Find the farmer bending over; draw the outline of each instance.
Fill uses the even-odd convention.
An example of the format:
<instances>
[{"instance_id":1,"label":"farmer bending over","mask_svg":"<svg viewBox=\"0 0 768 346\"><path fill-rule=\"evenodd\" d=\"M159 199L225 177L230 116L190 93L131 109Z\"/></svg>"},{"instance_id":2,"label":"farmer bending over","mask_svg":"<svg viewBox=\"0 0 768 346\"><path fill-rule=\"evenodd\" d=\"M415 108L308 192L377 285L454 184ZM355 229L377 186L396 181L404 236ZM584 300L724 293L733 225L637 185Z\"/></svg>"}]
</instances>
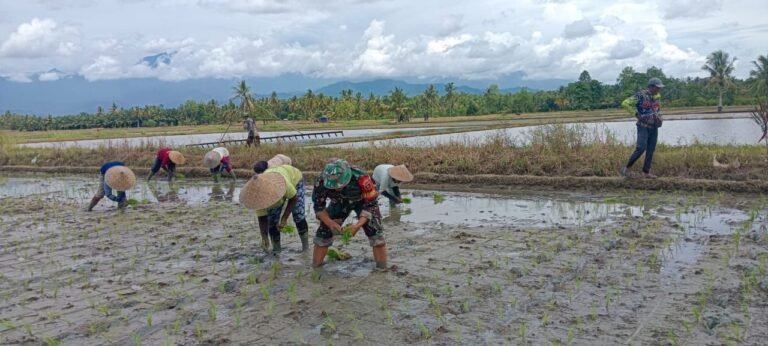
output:
<instances>
[{"instance_id":1,"label":"farmer bending over","mask_svg":"<svg viewBox=\"0 0 768 346\"><path fill-rule=\"evenodd\" d=\"M125 192L134 186L136 181L135 174L120 161L109 161L102 165L100 169L99 186L97 193L92 199L86 211L91 211L104 196L111 200L118 203L118 209L124 208L127 204L127 197ZM113 190L117 191L117 195L113 195Z\"/></svg>"},{"instance_id":2,"label":"farmer bending over","mask_svg":"<svg viewBox=\"0 0 768 346\"><path fill-rule=\"evenodd\" d=\"M278 154L273 157L267 161L258 161L254 166L254 173L260 174L270 168L282 165L292 165L292 160L287 156L282 154Z\"/></svg>"},{"instance_id":3,"label":"farmer bending over","mask_svg":"<svg viewBox=\"0 0 768 346\"><path fill-rule=\"evenodd\" d=\"M173 149L166 147L158 150L155 160L148 177L146 181L150 181L153 176L162 168L168 175L168 180L170 183L175 175L176 165L183 165L185 162L185 158L180 152L171 150Z\"/></svg>"},{"instance_id":4,"label":"farmer bending over","mask_svg":"<svg viewBox=\"0 0 768 346\"><path fill-rule=\"evenodd\" d=\"M372 179L357 167L353 168L344 160L340 159L327 164L320 177L316 180L312 196L314 210L318 219L321 223L314 238L313 267L321 267L329 247L333 242L333 235L341 233L344 220L354 211L358 217L358 222L351 225L353 237L362 227L372 247L377 270L387 270L387 254L380 212L377 200L378 194Z\"/></svg>"},{"instance_id":5,"label":"farmer bending over","mask_svg":"<svg viewBox=\"0 0 768 346\"><path fill-rule=\"evenodd\" d=\"M233 181L236 181L236 176L233 170L229 153L227 149L223 147L216 147L204 156L204 165L209 168L211 173L214 177L214 181L218 182L220 174L224 171L228 172L231 176Z\"/></svg>"},{"instance_id":6,"label":"farmer bending over","mask_svg":"<svg viewBox=\"0 0 768 346\"><path fill-rule=\"evenodd\" d=\"M262 241L262 246L265 250L269 247L268 233L272 243L272 252L276 255L282 251L280 237L281 229L287 226L288 217L292 214L302 245L302 251L308 251L308 225L305 214L305 193L303 176L300 170L288 165L283 165L266 169L263 173L255 176L244 186L240 194L240 203L250 209L256 209Z\"/></svg>"},{"instance_id":7,"label":"farmer bending over","mask_svg":"<svg viewBox=\"0 0 768 346\"><path fill-rule=\"evenodd\" d=\"M405 165L396 166L389 164L381 164L374 169L373 178L376 186L376 190L389 199L391 205L399 204L403 202L399 186L400 182L411 182L414 178Z\"/></svg>"}]
</instances>

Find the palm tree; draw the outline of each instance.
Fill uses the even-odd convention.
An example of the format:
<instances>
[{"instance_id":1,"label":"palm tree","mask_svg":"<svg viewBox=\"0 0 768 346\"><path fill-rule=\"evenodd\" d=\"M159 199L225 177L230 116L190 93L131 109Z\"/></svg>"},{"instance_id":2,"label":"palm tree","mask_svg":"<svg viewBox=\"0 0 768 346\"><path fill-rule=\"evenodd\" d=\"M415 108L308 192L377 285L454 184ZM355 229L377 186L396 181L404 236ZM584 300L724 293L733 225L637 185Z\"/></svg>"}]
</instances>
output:
<instances>
[{"instance_id":1,"label":"palm tree","mask_svg":"<svg viewBox=\"0 0 768 346\"><path fill-rule=\"evenodd\" d=\"M434 110L434 107L437 105L439 96L437 91L434 85L430 84L428 88L424 92L424 101L426 104L426 111L424 114L424 120L425 122L429 120L429 118Z\"/></svg>"},{"instance_id":2,"label":"palm tree","mask_svg":"<svg viewBox=\"0 0 768 346\"><path fill-rule=\"evenodd\" d=\"M251 90L244 80L241 80L236 86L232 88L233 94L230 100L240 100L239 110L241 111L241 114L249 114L253 111L254 105L254 100L251 94Z\"/></svg>"},{"instance_id":3,"label":"palm tree","mask_svg":"<svg viewBox=\"0 0 768 346\"><path fill-rule=\"evenodd\" d=\"M759 55L756 61L752 61L753 66L754 64L755 69L750 71L750 76L753 80L752 85L753 91L758 98L768 98L768 55Z\"/></svg>"},{"instance_id":4,"label":"palm tree","mask_svg":"<svg viewBox=\"0 0 768 346\"><path fill-rule=\"evenodd\" d=\"M719 93L718 104L718 112L722 112L722 97L725 90L726 89L733 84L731 73L734 71L734 64L738 58L734 57L732 60L728 54L720 50L713 52L707 57L706 64L702 66L702 69L710 73L708 84L711 88L713 86L717 87Z\"/></svg>"},{"instance_id":5,"label":"palm tree","mask_svg":"<svg viewBox=\"0 0 768 346\"><path fill-rule=\"evenodd\" d=\"M456 89L453 82L448 82L444 87L445 92L446 92L445 96L445 100L447 104L448 114L449 116L453 115L454 106L455 98L455 93Z\"/></svg>"}]
</instances>

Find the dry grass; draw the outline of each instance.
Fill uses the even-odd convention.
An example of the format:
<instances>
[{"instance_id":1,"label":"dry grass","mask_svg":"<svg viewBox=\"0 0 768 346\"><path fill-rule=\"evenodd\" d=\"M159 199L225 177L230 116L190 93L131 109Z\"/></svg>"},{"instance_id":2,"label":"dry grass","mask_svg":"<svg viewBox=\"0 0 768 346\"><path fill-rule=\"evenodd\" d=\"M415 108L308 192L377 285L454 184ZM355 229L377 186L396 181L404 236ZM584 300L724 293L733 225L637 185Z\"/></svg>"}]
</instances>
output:
<instances>
[{"instance_id":1,"label":"dry grass","mask_svg":"<svg viewBox=\"0 0 768 346\"><path fill-rule=\"evenodd\" d=\"M249 169L257 160L266 160L279 152L292 157L296 167L306 171L319 171L330 157L344 158L368 170L381 163L407 164L412 171L448 174L482 174L552 176L616 176L619 168L625 163L633 148L620 142L610 133L591 130L584 126L551 125L529 132L530 144L518 145L505 136L497 135L483 143L455 142L424 148L396 144L365 148L308 148L290 145L266 145L257 148L229 147L235 167ZM683 178L737 180L768 179L768 165L763 147L752 145L711 145L695 144L683 147L658 145L653 169L656 174ZM76 148L44 149L9 147L0 154L0 165L30 165L33 158L37 157L34 166L93 167L109 160L119 159L134 167L150 167L158 145L145 144L138 147L112 146L89 149ZM181 148L190 160L186 167L201 166L206 149ZM717 168L712 166L712 154L717 154L718 160L725 163L737 160L742 164L739 168ZM639 172L641 162L633 168Z\"/></svg>"}]
</instances>

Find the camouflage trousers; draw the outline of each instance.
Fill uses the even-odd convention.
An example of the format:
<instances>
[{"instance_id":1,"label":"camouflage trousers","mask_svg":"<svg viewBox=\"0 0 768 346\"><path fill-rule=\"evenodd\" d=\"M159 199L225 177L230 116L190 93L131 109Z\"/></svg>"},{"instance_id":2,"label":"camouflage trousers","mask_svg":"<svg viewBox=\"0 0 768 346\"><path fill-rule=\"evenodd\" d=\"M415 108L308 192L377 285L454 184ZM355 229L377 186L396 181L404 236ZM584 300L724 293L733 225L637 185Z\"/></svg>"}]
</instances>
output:
<instances>
[{"instance_id":1,"label":"camouflage trousers","mask_svg":"<svg viewBox=\"0 0 768 346\"><path fill-rule=\"evenodd\" d=\"M364 201L345 203L341 203L333 201L326 209L331 219L343 225L344 220L354 211L358 217L362 216L368 218L368 222L362 227L372 247L383 246L386 244L383 234L382 217L377 204L370 212L363 210ZM316 232L314 239L314 244L323 247L327 247L333 245L333 232L325 225L321 223Z\"/></svg>"}]
</instances>

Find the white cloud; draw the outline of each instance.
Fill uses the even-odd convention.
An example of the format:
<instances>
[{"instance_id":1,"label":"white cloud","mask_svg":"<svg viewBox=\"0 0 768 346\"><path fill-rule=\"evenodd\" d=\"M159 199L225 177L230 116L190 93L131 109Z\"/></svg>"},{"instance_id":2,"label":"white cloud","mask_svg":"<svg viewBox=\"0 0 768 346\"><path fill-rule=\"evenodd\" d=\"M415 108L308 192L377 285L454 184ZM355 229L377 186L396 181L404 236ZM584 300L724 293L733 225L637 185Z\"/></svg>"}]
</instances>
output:
<instances>
[{"instance_id":1,"label":"white cloud","mask_svg":"<svg viewBox=\"0 0 768 346\"><path fill-rule=\"evenodd\" d=\"M63 76L60 72L56 71L51 71L43 73L42 73L38 76L38 80L41 81L55 81L59 79Z\"/></svg>"},{"instance_id":2,"label":"white cloud","mask_svg":"<svg viewBox=\"0 0 768 346\"><path fill-rule=\"evenodd\" d=\"M22 23L0 46L0 56L16 58L39 58L54 55L70 55L78 51L80 48L77 43L69 39L76 39L77 32L73 27L67 26L60 26L54 21L50 19L42 19L34 18L28 23Z\"/></svg>"},{"instance_id":3,"label":"white cloud","mask_svg":"<svg viewBox=\"0 0 768 346\"><path fill-rule=\"evenodd\" d=\"M564 37L570 39L588 36L592 36L591 35L596 32L590 21L586 19L582 19L571 23L565 26L564 33Z\"/></svg>"},{"instance_id":4,"label":"white cloud","mask_svg":"<svg viewBox=\"0 0 768 346\"><path fill-rule=\"evenodd\" d=\"M645 46L642 41L635 39L630 40L624 40L620 41L611 49L609 58L614 59L619 59L617 60L625 59L637 56L641 54L645 48Z\"/></svg>"},{"instance_id":5,"label":"white cloud","mask_svg":"<svg viewBox=\"0 0 768 346\"><path fill-rule=\"evenodd\" d=\"M394 54L396 54L397 48L393 41L395 36L391 35L384 35L384 21L373 20L365 32L363 36L366 41L366 48L357 58L354 63L354 68L364 73L369 73L377 75L389 75L396 71L395 67L391 64Z\"/></svg>"}]
</instances>

